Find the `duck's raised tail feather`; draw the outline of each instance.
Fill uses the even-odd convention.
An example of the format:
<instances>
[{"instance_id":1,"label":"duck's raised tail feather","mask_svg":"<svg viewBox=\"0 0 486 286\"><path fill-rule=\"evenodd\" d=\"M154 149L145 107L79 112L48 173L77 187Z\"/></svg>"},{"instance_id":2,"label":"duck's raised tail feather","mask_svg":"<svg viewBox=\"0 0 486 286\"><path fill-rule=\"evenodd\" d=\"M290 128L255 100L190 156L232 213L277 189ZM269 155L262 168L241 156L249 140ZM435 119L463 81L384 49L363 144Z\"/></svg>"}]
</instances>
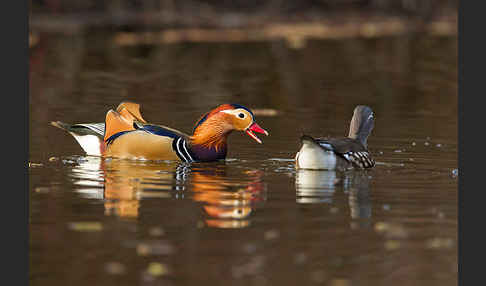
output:
<instances>
[{"instance_id":1,"label":"duck's raised tail feather","mask_svg":"<svg viewBox=\"0 0 486 286\"><path fill-rule=\"evenodd\" d=\"M70 124L59 121L51 121L50 124L56 127L64 130L69 131L72 125Z\"/></svg>"},{"instance_id":2,"label":"duck's raised tail feather","mask_svg":"<svg viewBox=\"0 0 486 286\"><path fill-rule=\"evenodd\" d=\"M70 124L59 121L52 121L51 125L64 130L70 133L76 140L80 145L87 155L100 156L103 151L104 147L103 137L105 124L103 123L74 124Z\"/></svg>"},{"instance_id":3,"label":"duck's raised tail feather","mask_svg":"<svg viewBox=\"0 0 486 286\"><path fill-rule=\"evenodd\" d=\"M66 123L59 121L53 121L52 120L51 125L69 132L72 132L78 135L92 135L99 136L103 137L104 133L105 124L103 123L96 123L76 124L72 124Z\"/></svg>"}]
</instances>

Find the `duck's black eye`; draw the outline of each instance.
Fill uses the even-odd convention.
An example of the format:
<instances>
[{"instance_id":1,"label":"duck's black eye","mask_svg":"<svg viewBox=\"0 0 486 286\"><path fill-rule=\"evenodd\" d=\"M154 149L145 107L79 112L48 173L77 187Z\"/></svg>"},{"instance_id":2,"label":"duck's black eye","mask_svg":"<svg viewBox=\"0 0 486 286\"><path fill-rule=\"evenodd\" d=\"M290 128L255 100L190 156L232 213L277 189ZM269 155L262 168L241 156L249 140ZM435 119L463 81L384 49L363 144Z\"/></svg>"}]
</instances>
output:
<instances>
[{"instance_id":1,"label":"duck's black eye","mask_svg":"<svg viewBox=\"0 0 486 286\"><path fill-rule=\"evenodd\" d=\"M246 116L242 113L240 113L238 115L240 118L244 118Z\"/></svg>"}]
</instances>

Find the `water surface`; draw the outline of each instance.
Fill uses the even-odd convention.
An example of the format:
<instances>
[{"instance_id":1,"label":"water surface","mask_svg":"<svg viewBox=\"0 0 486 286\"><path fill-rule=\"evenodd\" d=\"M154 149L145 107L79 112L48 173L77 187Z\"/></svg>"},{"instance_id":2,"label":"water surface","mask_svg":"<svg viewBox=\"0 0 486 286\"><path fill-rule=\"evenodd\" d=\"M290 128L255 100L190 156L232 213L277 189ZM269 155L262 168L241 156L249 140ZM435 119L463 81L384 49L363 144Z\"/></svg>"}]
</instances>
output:
<instances>
[{"instance_id":1,"label":"water surface","mask_svg":"<svg viewBox=\"0 0 486 286\"><path fill-rule=\"evenodd\" d=\"M30 285L342 285L457 285L457 37L404 36L373 39L310 41L300 49L289 48L284 42L186 44L122 47L115 45L112 33L92 31L85 34L66 35L42 34L30 57L30 152L29 189ZM134 100L141 104L144 119L188 132L201 114L222 103L240 103L254 110L273 109L277 114L256 113L257 122L270 133L261 146L243 133L231 134L228 161L189 165L167 162L108 160L86 156L71 136L47 124L54 120L74 123L102 121L108 109L115 108L122 100ZM376 118L375 127L369 139L369 147L377 162L375 169L359 172L295 171L292 159L299 148L299 138L302 133L317 136L346 136L354 105L367 104L373 108Z\"/></svg>"}]
</instances>

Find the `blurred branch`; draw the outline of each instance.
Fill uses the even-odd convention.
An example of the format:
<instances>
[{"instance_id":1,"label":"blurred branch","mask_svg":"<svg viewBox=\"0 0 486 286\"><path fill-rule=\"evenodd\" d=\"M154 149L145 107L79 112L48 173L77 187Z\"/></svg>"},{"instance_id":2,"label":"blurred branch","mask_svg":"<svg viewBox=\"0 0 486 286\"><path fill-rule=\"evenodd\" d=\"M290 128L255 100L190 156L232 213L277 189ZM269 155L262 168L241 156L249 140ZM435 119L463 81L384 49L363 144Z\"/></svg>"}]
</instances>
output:
<instances>
[{"instance_id":1,"label":"blurred branch","mask_svg":"<svg viewBox=\"0 0 486 286\"><path fill-rule=\"evenodd\" d=\"M236 42L253 41L284 40L288 43L290 47L297 48L303 47L308 39L334 39L360 37L369 38L403 34L413 32L419 29L431 35L452 35L457 33L457 27L453 22L447 21L438 21L422 27L419 23L412 21L404 21L392 18L386 19L358 22L350 22L340 25L335 25L320 22L314 23L303 23L289 24L281 23L270 24L258 29L213 29L191 28L166 29L156 32L119 32L115 34L114 39L115 44L122 46L149 44L147 45L187 42Z\"/></svg>"}]
</instances>

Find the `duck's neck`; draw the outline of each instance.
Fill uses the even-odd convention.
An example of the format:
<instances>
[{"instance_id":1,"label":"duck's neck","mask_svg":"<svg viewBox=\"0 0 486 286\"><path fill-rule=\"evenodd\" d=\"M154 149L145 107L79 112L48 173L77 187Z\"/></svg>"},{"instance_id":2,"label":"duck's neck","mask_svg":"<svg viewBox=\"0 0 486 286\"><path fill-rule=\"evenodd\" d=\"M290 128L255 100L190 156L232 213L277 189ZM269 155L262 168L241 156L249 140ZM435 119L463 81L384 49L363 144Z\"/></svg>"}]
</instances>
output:
<instances>
[{"instance_id":1,"label":"duck's neck","mask_svg":"<svg viewBox=\"0 0 486 286\"><path fill-rule=\"evenodd\" d=\"M348 137L353 139L358 140L363 144L363 146L367 147L367 139L370 134L373 127L374 123L373 117L363 118L361 114L354 114L350 123L350 127Z\"/></svg>"},{"instance_id":2,"label":"duck's neck","mask_svg":"<svg viewBox=\"0 0 486 286\"><path fill-rule=\"evenodd\" d=\"M190 137L191 145L190 143L192 152L196 154L201 160L213 160L224 159L226 155L227 147L227 138L232 130L222 122L218 122L217 119L211 118L204 122L195 129L194 134Z\"/></svg>"}]
</instances>

